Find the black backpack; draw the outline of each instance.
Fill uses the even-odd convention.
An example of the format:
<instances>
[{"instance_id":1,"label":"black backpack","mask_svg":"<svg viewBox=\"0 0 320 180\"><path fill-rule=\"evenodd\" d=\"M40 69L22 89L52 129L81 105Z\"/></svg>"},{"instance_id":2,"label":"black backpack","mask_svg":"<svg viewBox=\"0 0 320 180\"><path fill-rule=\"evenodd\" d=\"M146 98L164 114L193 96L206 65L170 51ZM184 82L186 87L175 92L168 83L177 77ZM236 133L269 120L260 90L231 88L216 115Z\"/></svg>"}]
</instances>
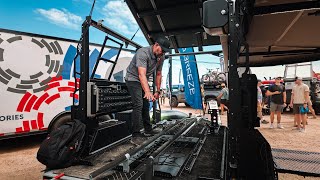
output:
<instances>
[{"instance_id":1,"label":"black backpack","mask_svg":"<svg viewBox=\"0 0 320 180\"><path fill-rule=\"evenodd\" d=\"M86 126L78 120L73 121L69 122L52 131L48 136L42 143L37 153L37 157L38 161L47 166L47 169L53 169L69 167L78 161L80 154L80 147L84 138Z\"/></svg>"}]
</instances>

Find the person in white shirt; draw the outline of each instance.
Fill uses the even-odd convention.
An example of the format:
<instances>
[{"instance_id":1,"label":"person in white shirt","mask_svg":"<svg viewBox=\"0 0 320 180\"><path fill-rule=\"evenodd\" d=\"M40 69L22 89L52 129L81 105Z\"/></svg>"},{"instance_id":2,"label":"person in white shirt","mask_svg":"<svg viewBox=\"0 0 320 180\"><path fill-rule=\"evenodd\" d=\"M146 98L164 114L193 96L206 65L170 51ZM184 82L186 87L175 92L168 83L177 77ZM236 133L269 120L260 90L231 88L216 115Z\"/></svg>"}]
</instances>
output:
<instances>
[{"instance_id":1,"label":"person in white shirt","mask_svg":"<svg viewBox=\"0 0 320 180\"><path fill-rule=\"evenodd\" d=\"M295 85L292 90L291 100L290 107L294 108L293 109L294 116L294 126L297 126L297 129L301 132L305 132L306 120L306 111L302 111L302 110L307 108L309 100L309 87L305 84L302 82L302 78L300 77L296 77L295 80ZM301 122L302 121L303 126L301 129Z\"/></svg>"}]
</instances>

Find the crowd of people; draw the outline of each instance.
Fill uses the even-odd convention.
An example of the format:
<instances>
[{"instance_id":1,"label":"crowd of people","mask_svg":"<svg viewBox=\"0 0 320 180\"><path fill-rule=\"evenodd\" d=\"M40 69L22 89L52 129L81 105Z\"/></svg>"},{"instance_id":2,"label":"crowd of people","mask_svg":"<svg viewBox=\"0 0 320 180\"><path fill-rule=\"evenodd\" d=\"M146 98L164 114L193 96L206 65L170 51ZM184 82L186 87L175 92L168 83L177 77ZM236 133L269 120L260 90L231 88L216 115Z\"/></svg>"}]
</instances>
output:
<instances>
[{"instance_id":1,"label":"crowd of people","mask_svg":"<svg viewBox=\"0 0 320 180\"><path fill-rule=\"evenodd\" d=\"M284 128L281 123L281 118L284 108L291 108L294 115L293 126L297 128L301 132L306 132L307 118L307 114L310 110L313 118L316 118L315 112L312 107L312 103L310 99L309 92L309 87L305 84L303 82L301 77L296 77L292 88L290 102L291 103L287 104L287 98L286 89L283 83L281 77L276 77L274 84L272 84L266 89L260 80L258 80L257 89L257 115L260 119L262 124L270 124L270 129L276 128L280 129ZM223 82L220 86L221 86L221 90L219 95L217 98L220 102L221 115L224 115L225 111L228 111L229 90ZM161 90L159 103L164 104L165 102L165 91ZM270 114L270 123L266 117L267 116L263 116L263 109L268 109ZM201 92L202 96L204 96L204 90L202 85ZM203 106L205 110L205 102ZM276 125L275 122L275 115L276 117Z\"/></svg>"},{"instance_id":2,"label":"crowd of people","mask_svg":"<svg viewBox=\"0 0 320 180\"><path fill-rule=\"evenodd\" d=\"M266 90L262 87L261 80L258 80L257 89L257 110L258 116L261 120L262 123L267 124L269 123L262 115L262 109L266 104L270 108L270 129L275 128L283 129L283 126L281 124L281 116L284 108L289 106L293 111L294 116L293 125L301 132L305 132L307 123L307 113L310 111L315 119L316 117L314 110L312 107L312 103L309 96L309 87L303 83L301 77L296 77L295 79L294 86L292 87L290 104L286 104L287 97L286 92L285 86L281 82L281 77L275 77L275 83L269 86L270 87ZM274 117L276 113L277 119L277 126L274 125Z\"/></svg>"}]
</instances>

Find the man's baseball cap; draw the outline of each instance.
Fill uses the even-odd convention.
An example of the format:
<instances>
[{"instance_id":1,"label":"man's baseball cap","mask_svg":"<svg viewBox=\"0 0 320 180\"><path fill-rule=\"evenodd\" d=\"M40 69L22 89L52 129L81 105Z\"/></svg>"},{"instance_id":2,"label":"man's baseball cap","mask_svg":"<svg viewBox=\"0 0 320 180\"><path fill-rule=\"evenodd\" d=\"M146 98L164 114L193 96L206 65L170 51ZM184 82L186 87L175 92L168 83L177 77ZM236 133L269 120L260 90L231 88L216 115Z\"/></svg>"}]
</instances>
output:
<instances>
[{"instance_id":1,"label":"man's baseball cap","mask_svg":"<svg viewBox=\"0 0 320 180\"><path fill-rule=\"evenodd\" d=\"M274 79L280 79L281 81L282 77L280 76L279 76Z\"/></svg>"},{"instance_id":2,"label":"man's baseball cap","mask_svg":"<svg viewBox=\"0 0 320 180\"><path fill-rule=\"evenodd\" d=\"M297 77L299 76L295 77L295 80L302 80L302 77Z\"/></svg>"},{"instance_id":3,"label":"man's baseball cap","mask_svg":"<svg viewBox=\"0 0 320 180\"><path fill-rule=\"evenodd\" d=\"M161 37L157 38L156 42L159 44L163 51L168 52L170 52L170 43L168 39L164 37Z\"/></svg>"}]
</instances>

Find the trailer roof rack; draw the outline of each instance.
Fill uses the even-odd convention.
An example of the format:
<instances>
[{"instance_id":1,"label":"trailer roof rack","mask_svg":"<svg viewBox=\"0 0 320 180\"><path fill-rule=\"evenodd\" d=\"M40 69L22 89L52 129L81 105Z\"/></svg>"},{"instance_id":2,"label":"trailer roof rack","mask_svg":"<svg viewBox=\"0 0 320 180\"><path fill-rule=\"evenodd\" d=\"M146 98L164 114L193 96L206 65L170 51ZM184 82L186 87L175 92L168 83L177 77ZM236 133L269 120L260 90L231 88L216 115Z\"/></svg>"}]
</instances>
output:
<instances>
[{"instance_id":1,"label":"trailer roof rack","mask_svg":"<svg viewBox=\"0 0 320 180\"><path fill-rule=\"evenodd\" d=\"M203 46L214 45L220 45L220 38L207 35L202 27L202 0L183 0L177 1L163 0L155 2L155 0L126 0L127 5L131 11L149 44L153 44L158 37L166 37L170 40L171 44L171 48L175 50L176 53L178 53L178 48L191 47L198 47L199 51L203 51Z\"/></svg>"}]
</instances>

